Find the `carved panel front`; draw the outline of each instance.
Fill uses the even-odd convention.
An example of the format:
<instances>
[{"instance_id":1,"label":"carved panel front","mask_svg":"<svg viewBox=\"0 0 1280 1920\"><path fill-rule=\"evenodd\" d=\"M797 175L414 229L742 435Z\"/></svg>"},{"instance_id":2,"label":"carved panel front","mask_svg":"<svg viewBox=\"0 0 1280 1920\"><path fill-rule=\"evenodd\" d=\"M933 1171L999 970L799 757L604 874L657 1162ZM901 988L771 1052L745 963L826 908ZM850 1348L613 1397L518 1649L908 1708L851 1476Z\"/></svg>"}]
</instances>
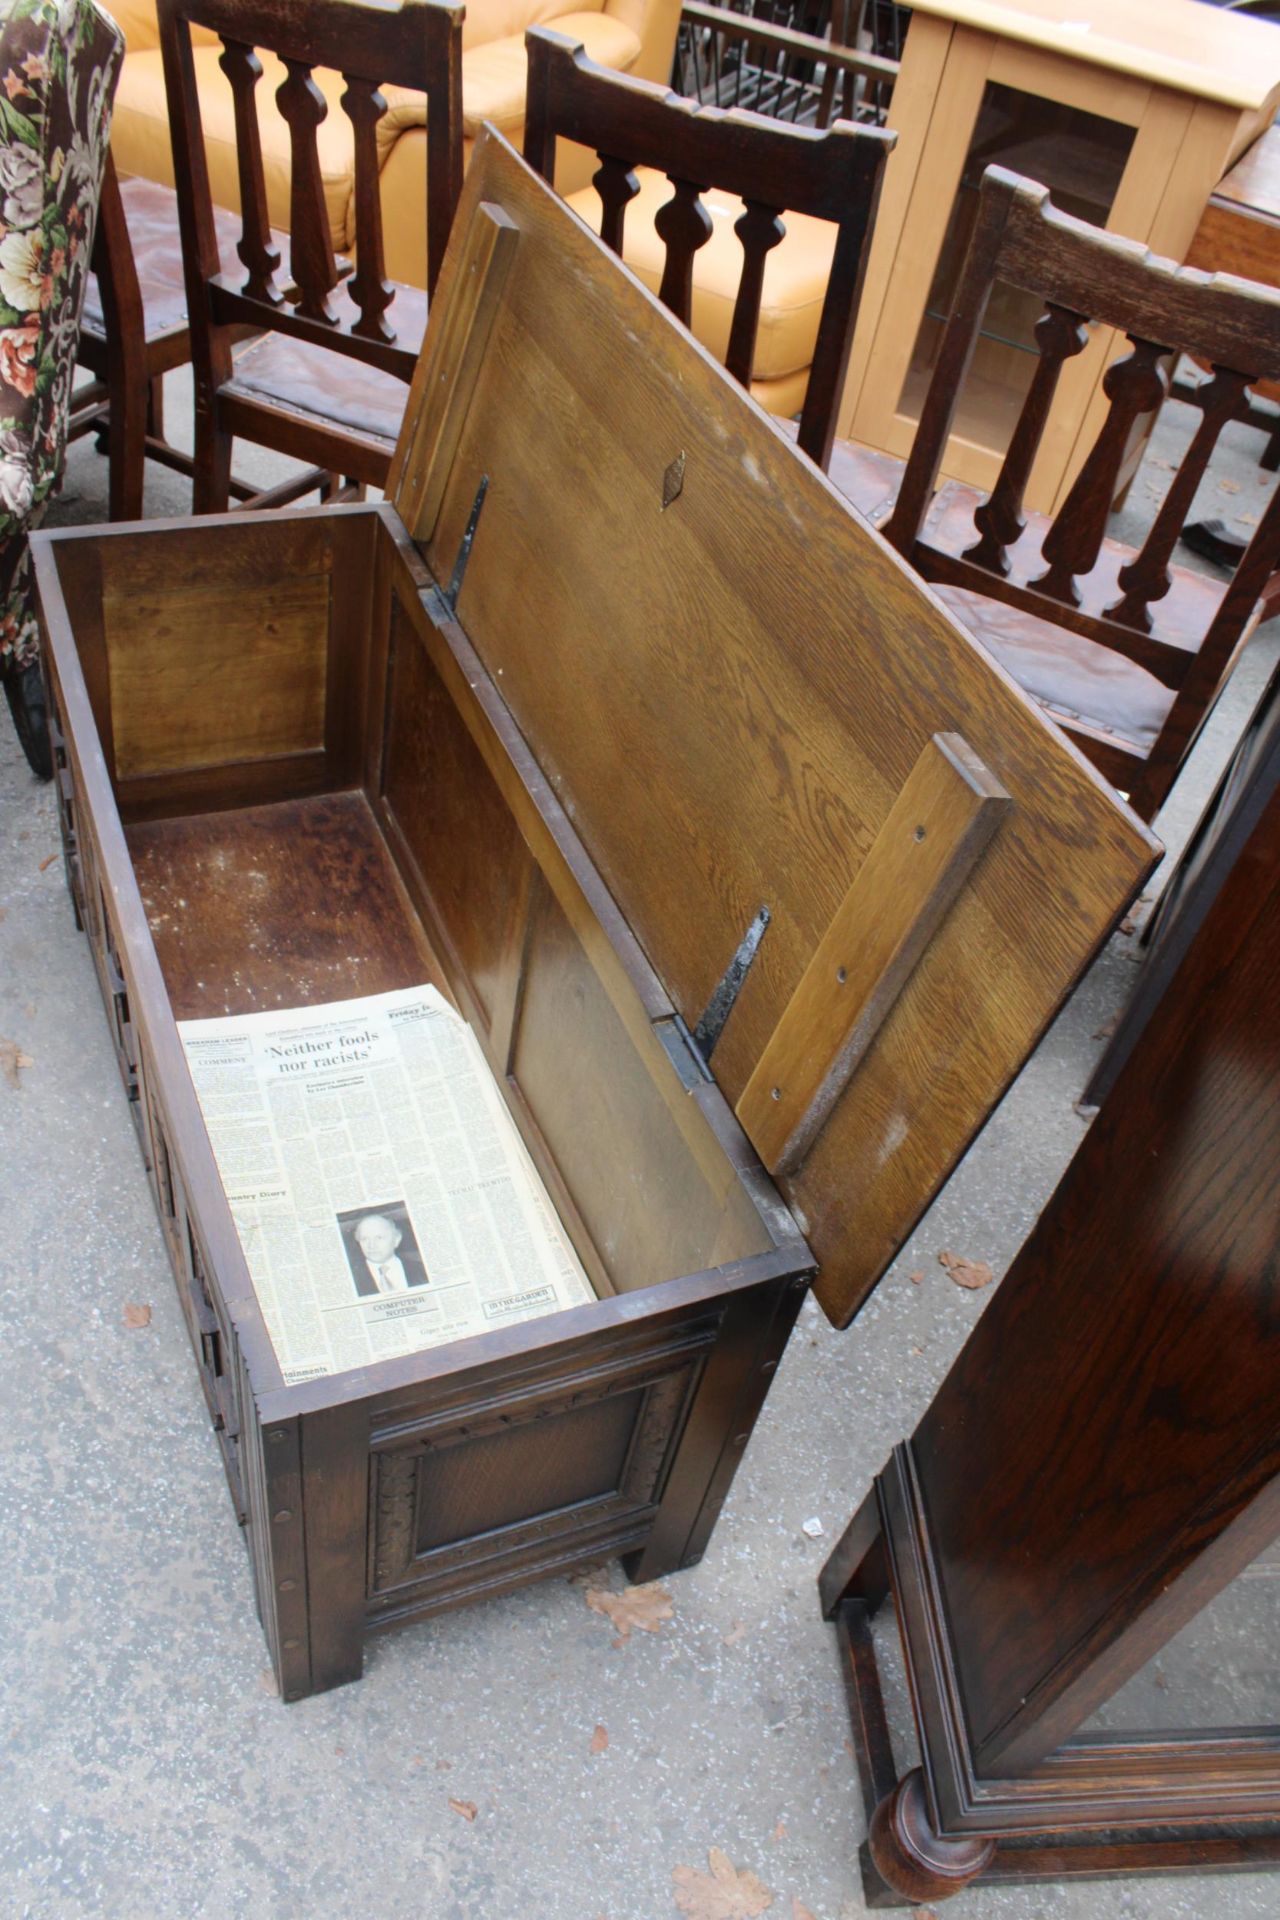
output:
<instances>
[{"instance_id":1,"label":"carved panel front","mask_svg":"<svg viewBox=\"0 0 1280 1920\"><path fill-rule=\"evenodd\" d=\"M410 1588L445 1580L477 1561L562 1559L569 1544L598 1536L607 1545L619 1531L638 1527L656 1510L676 1442L715 1330L714 1323L691 1340L536 1388L518 1400L468 1409L373 1454L371 1588L374 1612L381 1595L399 1612Z\"/></svg>"}]
</instances>

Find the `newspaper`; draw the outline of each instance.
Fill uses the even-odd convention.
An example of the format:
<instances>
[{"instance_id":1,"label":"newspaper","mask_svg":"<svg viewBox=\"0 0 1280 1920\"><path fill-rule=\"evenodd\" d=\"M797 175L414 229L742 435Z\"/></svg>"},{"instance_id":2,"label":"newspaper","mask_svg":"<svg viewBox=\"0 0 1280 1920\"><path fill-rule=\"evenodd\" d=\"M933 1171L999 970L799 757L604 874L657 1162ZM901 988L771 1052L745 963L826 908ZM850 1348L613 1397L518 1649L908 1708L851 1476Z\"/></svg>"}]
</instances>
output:
<instances>
[{"instance_id":1,"label":"newspaper","mask_svg":"<svg viewBox=\"0 0 1280 1920\"><path fill-rule=\"evenodd\" d=\"M333 1374L579 1304L595 1298L469 1027L434 988L427 986L320 1006L180 1022L179 1032L253 1283L286 1384Z\"/></svg>"}]
</instances>

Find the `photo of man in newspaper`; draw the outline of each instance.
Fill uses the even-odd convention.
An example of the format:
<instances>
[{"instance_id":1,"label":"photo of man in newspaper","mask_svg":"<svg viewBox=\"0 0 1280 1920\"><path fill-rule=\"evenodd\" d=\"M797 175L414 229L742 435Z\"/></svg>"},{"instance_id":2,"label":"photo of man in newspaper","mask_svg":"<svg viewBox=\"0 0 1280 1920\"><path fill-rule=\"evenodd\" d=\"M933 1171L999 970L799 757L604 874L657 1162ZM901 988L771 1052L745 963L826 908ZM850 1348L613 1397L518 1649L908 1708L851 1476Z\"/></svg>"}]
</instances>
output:
<instances>
[{"instance_id":1,"label":"photo of man in newspaper","mask_svg":"<svg viewBox=\"0 0 1280 1920\"><path fill-rule=\"evenodd\" d=\"M417 1245L404 1200L385 1203L376 1209L353 1209L337 1216L357 1294L363 1297L398 1294L429 1284L429 1274Z\"/></svg>"}]
</instances>

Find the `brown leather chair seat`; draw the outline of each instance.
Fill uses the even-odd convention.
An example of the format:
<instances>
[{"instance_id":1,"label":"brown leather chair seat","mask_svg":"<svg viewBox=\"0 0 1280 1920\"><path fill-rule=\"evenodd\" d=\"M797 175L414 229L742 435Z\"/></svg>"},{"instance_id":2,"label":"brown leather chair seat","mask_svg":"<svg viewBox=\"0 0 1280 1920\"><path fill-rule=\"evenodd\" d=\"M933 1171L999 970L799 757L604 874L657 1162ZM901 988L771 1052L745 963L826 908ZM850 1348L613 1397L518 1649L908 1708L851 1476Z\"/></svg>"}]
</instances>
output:
<instances>
[{"instance_id":1,"label":"brown leather chair seat","mask_svg":"<svg viewBox=\"0 0 1280 1920\"><path fill-rule=\"evenodd\" d=\"M235 351L233 379L222 391L271 401L311 421L320 422L392 447L398 436L409 392L405 382L351 357L277 333L267 333L250 340ZM415 352L419 349L426 327L427 299L417 288L398 287L392 312L398 343ZM332 309L350 322L359 316L344 287L329 298Z\"/></svg>"},{"instance_id":2,"label":"brown leather chair seat","mask_svg":"<svg viewBox=\"0 0 1280 1920\"><path fill-rule=\"evenodd\" d=\"M1151 751L1173 703L1174 693L1145 669L1113 650L1050 621L969 589L935 583L934 591L972 635L1051 716L1099 739L1130 747L1144 757ZM877 527L887 520L897 496L905 464L886 453L837 440L828 476L864 517ZM1157 604L1161 639L1194 655L1224 595L1225 586L1187 568L1171 567L1171 591ZM972 516L986 496L961 482L947 481L940 486L925 522L925 539L941 550L958 556L977 539ZM1082 611L1096 616L1123 596L1117 576L1133 552L1106 538L1094 569L1079 580ZM1052 522L1046 517L1027 512L1025 532L1008 550L1011 580L1027 585L1046 569L1040 549Z\"/></svg>"},{"instance_id":3,"label":"brown leather chair seat","mask_svg":"<svg viewBox=\"0 0 1280 1920\"><path fill-rule=\"evenodd\" d=\"M1175 694L1146 670L1117 651L1045 619L971 590L937 584L934 590L973 635L1052 716L1148 755L1172 706ZM1170 592L1157 604L1161 639L1194 655L1224 595L1225 587L1197 573L1174 567ZM973 515L985 497L979 490L953 481L940 486L927 519L925 537L943 551L959 554L975 542ZM1079 580L1082 611L1097 616L1124 596L1117 576L1133 553L1112 539L1104 539L1096 566ZM1028 512L1024 533L1008 550L1011 579L1028 585L1048 568L1040 549L1052 521Z\"/></svg>"},{"instance_id":4,"label":"brown leather chair seat","mask_svg":"<svg viewBox=\"0 0 1280 1920\"><path fill-rule=\"evenodd\" d=\"M146 337L149 344L162 335L185 332L187 325L187 301L178 224L176 198L172 189L140 177L120 180L120 192L128 227L128 238L143 304ZM240 234L239 218L224 209L215 208L215 221L223 271L229 275L241 272L236 249ZM88 281L82 331L104 338L106 325L97 274ZM190 357L185 344L180 359Z\"/></svg>"}]
</instances>

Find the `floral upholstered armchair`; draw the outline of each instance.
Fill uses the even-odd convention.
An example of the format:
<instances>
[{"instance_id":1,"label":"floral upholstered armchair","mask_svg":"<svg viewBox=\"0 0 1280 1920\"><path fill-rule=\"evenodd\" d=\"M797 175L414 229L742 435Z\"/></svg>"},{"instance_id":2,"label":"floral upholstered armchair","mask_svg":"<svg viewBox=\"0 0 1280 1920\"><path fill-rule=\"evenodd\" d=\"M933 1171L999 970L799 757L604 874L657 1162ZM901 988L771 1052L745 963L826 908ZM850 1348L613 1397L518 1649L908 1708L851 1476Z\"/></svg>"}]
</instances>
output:
<instances>
[{"instance_id":1,"label":"floral upholstered armchair","mask_svg":"<svg viewBox=\"0 0 1280 1920\"><path fill-rule=\"evenodd\" d=\"M112 102L124 47L119 29L91 0L0 0L0 668L16 729L33 770L47 778L51 772L27 536L39 523L62 475L69 400L102 176L107 154Z\"/></svg>"}]
</instances>

